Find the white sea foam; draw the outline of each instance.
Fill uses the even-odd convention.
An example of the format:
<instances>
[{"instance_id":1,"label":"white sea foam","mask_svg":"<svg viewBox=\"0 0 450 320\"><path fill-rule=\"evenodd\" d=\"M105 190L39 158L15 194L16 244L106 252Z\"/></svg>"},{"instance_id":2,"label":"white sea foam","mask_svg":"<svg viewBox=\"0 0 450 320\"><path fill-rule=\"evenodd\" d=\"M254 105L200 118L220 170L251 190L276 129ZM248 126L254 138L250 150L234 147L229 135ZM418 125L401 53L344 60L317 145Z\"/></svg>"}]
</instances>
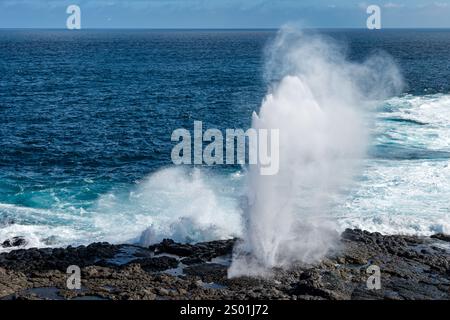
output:
<instances>
[{"instance_id":1,"label":"white sea foam","mask_svg":"<svg viewBox=\"0 0 450 320\"><path fill-rule=\"evenodd\" d=\"M54 227L47 225L28 225L14 224L0 228L0 239L3 241L18 236L25 238L26 244L19 248L37 248L52 247L59 246L57 247L72 245L85 244L96 241L92 234L83 230L75 230L72 225ZM0 252L10 251L18 248L4 248L0 246Z\"/></svg>"},{"instance_id":2,"label":"white sea foam","mask_svg":"<svg viewBox=\"0 0 450 320\"><path fill-rule=\"evenodd\" d=\"M369 160L362 179L355 187L351 195L343 205L336 209L335 214L341 230L347 227L356 228L390 234L430 235L439 232L450 233L450 188L450 164L448 160L442 160L438 161L430 160L425 161L421 160L405 161Z\"/></svg>"},{"instance_id":3,"label":"white sea foam","mask_svg":"<svg viewBox=\"0 0 450 320\"><path fill-rule=\"evenodd\" d=\"M193 173L186 169L176 168L169 168L148 177L126 192L112 192L102 197L92 212L86 212L82 215L71 212L62 212L0 204L0 213L16 217L26 217L28 222L18 219L17 223L0 226L0 242L15 236L24 236L28 242L25 248L36 247L47 247L86 244L96 241L108 241L113 243L136 242L147 244L159 241L164 238L174 238L178 241L198 241L230 238L236 236L242 237L242 218L238 195L242 193L242 185L247 178L245 172L238 171L228 175L210 175L200 170L196 173L208 184L207 192L199 191L205 197L215 197L215 206L206 205L209 201L196 203L197 193L191 190L202 190L191 186L200 183L191 177ZM339 233L349 227L390 234L428 235L438 232L450 233L450 206L448 202L450 198L450 162L445 160L435 161L413 161L367 160L361 180L353 185L351 194L344 201L338 200L339 205L331 211L336 223L329 226ZM164 182L171 181L169 178L181 174L177 187L167 191ZM198 219L205 216L211 208L216 208L205 221L210 223L199 223ZM177 197L185 188L192 189L182 197ZM144 205L135 201L136 197L145 198ZM55 216L59 216L60 224L55 224ZM0 247L0 252L12 250ZM178 209L187 207L187 211Z\"/></svg>"},{"instance_id":4,"label":"white sea foam","mask_svg":"<svg viewBox=\"0 0 450 320\"><path fill-rule=\"evenodd\" d=\"M8 239L19 236L26 240L26 244L20 248L66 246L74 244L81 244L91 242L96 240L95 233L89 230L90 220L86 217L79 216L80 210L74 211L67 211L48 209L43 209L33 208L9 204L0 204L0 214L3 218L0 227L0 243ZM0 245L0 252L9 251L15 248L4 248Z\"/></svg>"},{"instance_id":5,"label":"white sea foam","mask_svg":"<svg viewBox=\"0 0 450 320\"><path fill-rule=\"evenodd\" d=\"M96 241L107 241L113 243L131 242L146 245L158 242L165 238L171 238L180 242L192 242L225 239L242 235L242 215L239 196L242 192L242 182L244 175L240 171L227 174L214 174L211 170L192 169L180 167L170 167L156 172L138 182L132 188L123 190L114 190L100 197L94 206L86 210L80 209L74 210L42 209L23 207L7 204L0 204L0 212L12 218L0 228L0 243L15 236L24 236L27 242L26 248L60 246L86 244ZM0 247L0 251L8 251L12 249Z\"/></svg>"},{"instance_id":6,"label":"white sea foam","mask_svg":"<svg viewBox=\"0 0 450 320\"><path fill-rule=\"evenodd\" d=\"M433 95L417 96L409 95L388 99L383 106L391 110L378 113L377 130L380 135L380 141L384 143L394 142L401 143L403 147L421 148L433 151L436 150L450 152L450 95L438 94ZM388 119L393 119L411 121L417 125L412 125L407 122L402 125L402 123L386 121Z\"/></svg>"},{"instance_id":7,"label":"white sea foam","mask_svg":"<svg viewBox=\"0 0 450 320\"><path fill-rule=\"evenodd\" d=\"M389 234L430 235L437 232L450 233L450 206L448 202L450 198L450 120L450 96L442 94L420 96L406 95L390 99L380 104L382 111L378 112L375 130L376 144L388 147L377 155L377 159L367 159L364 173L346 201L335 213L341 230L346 227L357 228Z\"/></svg>"},{"instance_id":8,"label":"white sea foam","mask_svg":"<svg viewBox=\"0 0 450 320\"><path fill-rule=\"evenodd\" d=\"M109 233L113 241L120 239L131 239L142 233L138 239L139 243L146 245L160 241L165 238L169 238L183 242L203 241L228 238L241 235L242 231L242 225L237 194L239 194L239 185L235 180L239 177L233 176L221 176L197 169L189 169L181 167L173 167L158 171L138 183L132 191L125 194L116 194L112 193L104 196L99 200L95 216L95 224L97 228L115 231Z\"/></svg>"}]
</instances>

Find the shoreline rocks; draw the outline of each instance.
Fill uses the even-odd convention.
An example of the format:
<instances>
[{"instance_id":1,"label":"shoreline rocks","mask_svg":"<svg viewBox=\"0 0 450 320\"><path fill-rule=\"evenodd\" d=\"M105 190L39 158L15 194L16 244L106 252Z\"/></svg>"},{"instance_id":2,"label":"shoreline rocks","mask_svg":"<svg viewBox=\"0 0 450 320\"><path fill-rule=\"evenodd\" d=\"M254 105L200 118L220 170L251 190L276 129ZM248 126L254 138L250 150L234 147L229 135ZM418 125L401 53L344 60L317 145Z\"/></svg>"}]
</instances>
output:
<instances>
[{"instance_id":1,"label":"shoreline rocks","mask_svg":"<svg viewBox=\"0 0 450 320\"><path fill-rule=\"evenodd\" d=\"M14 237L10 239L5 240L0 246L4 248L19 247L24 246L28 243L27 242L24 237L20 237Z\"/></svg>"},{"instance_id":2,"label":"shoreline rocks","mask_svg":"<svg viewBox=\"0 0 450 320\"><path fill-rule=\"evenodd\" d=\"M96 243L86 246L62 248L22 249L0 254L0 299L147 299L283 299L308 300L313 299L450 299L450 246L447 235L437 235L430 237L390 236L359 230L346 229L342 234L340 250L331 253L319 263L307 266L300 264L284 269L273 270L271 277L261 278L244 277L227 279L227 271L236 239L216 241L194 244L180 244L168 239L147 248L131 245L113 245L106 243ZM66 284L69 276L66 271L69 265L78 265L81 269L82 290L69 290ZM381 289L376 290L367 288L367 282L372 273L367 273L368 266L379 266Z\"/></svg>"},{"instance_id":3,"label":"shoreline rocks","mask_svg":"<svg viewBox=\"0 0 450 320\"><path fill-rule=\"evenodd\" d=\"M432 235L431 238L436 239L442 240L443 241L450 242L450 235L447 235L442 233L439 233Z\"/></svg>"}]
</instances>

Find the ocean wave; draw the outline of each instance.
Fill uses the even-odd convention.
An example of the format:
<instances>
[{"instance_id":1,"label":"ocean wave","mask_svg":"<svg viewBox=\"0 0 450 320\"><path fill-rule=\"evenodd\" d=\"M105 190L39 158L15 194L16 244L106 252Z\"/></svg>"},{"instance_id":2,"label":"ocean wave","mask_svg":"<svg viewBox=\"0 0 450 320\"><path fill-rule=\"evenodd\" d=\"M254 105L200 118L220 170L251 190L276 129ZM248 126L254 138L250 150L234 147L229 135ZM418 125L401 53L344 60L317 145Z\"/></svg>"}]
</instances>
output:
<instances>
[{"instance_id":1,"label":"ocean wave","mask_svg":"<svg viewBox=\"0 0 450 320\"><path fill-rule=\"evenodd\" d=\"M417 96L407 95L393 98L386 101L379 109L376 116L375 128L373 133L376 138L375 143L375 153L378 158L395 158L400 156L404 158L408 156L408 153L404 151L410 149L409 156L413 159L418 157L422 159L426 158L426 152L429 153L428 159L433 159L434 156L441 157L448 157L450 153L450 95L446 94L436 94L434 95Z\"/></svg>"},{"instance_id":2,"label":"ocean wave","mask_svg":"<svg viewBox=\"0 0 450 320\"><path fill-rule=\"evenodd\" d=\"M363 174L354 186L346 200L335 211L335 217L342 228L358 228L390 234L430 235L437 232L450 233L450 205L448 201L450 197L450 164L448 160L442 161L398 161L368 160Z\"/></svg>"},{"instance_id":3,"label":"ocean wave","mask_svg":"<svg viewBox=\"0 0 450 320\"><path fill-rule=\"evenodd\" d=\"M98 195L92 194L74 197L70 192L58 192L58 186L40 189L38 193L10 187L14 185L20 186L20 181L1 187L8 196L3 197L0 206L0 243L12 237L21 236L26 238L28 247L62 246L89 243L95 241L108 241L113 243L132 242L146 245L169 237L181 242L194 242L228 238L242 235L244 224L241 205L246 186L246 174L244 170L225 171L221 169L171 167L161 169L138 181L133 185L125 184L95 187L100 183L91 179L83 182L91 190L109 190ZM450 143L450 95L438 94L423 96L407 95L393 98L384 102L377 111L373 135L374 143L362 173L343 199L338 200L332 216L337 220L339 231L347 227L353 227L390 234L406 234L429 235L436 232L450 233ZM53 201L46 201L46 192ZM34 201L22 201L28 197Z\"/></svg>"},{"instance_id":4,"label":"ocean wave","mask_svg":"<svg viewBox=\"0 0 450 320\"><path fill-rule=\"evenodd\" d=\"M206 169L192 169L173 167L158 171L139 182L129 190L109 192L100 197L94 206L81 215L72 213L23 207L0 203L0 209L3 223L0 227L0 242L16 236L24 236L27 241L26 247L48 247L87 244L96 241L107 241L113 243L138 243L146 245L170 238L180 242L197 242L241 236L243 227L241 199L245 186L246 174L240 171L218 175L212 174ZM333 217L338 223L338 232L348 228L358 228L390 234L405 234L428 235L438 232L450 233L450 185L450 161L412 161L404 162L368 159L362 174L344 199L339 199L333 211ZM10 248L0 248L0 252L10 250Z\"/></svg>"},{"instance_id":5,"label":"ocean wave","mask_svg":"<svg viewBox=\"0 0 450 320\"><path fill-rule=\"evenodd\" d=\"M97 241L100 241L100 238L96 238L94 234L88 230L82 230L73 225L60 226L29 224L10 223L10 224L0 227L0 253L10 251L18 248L12 248L8 247L4 248L1 245L5 240L17 237L21 237L25 239L25 244L19 248L24 249L36 247L38 248L53 247L63 247L71 245L77 245L86 244Z\"/></svg>"},{"instance_id":6,"label":"ocean wave","mask_svg":"<svg viewBox=\"0 0 450 320\"><path fill-rule=\"evenodd\" d=\"M239 171L225 174L216 174L208 170L192 169L180 167L171 167L158 171L139 181L129 189L111 191L99 197L95 204L86 210L73 208L65 211L54 209L40 209L8 204L0 204L0 208L3 224L0 224L0 244L7 239L17 236L25 237L27 243L26 248L33 247L61 246L87 244L96 241L107 241L113 243L138 243L146 245L160 241L166 237L182 242L192 242L231 238L242 235L241 211L239 202L244 175ZM12 249L0 247L0 252Z\"/></svg>"},{"instance_id":7,"label":"ocean wave","mask_svg":"<svg viewBox=\"0 0 450 320\"><path fill-rule=\"evenodd\" d=\"M102 196L97 203L94 223L96 227L107 231L106 240L116 242L120 239L127 241L131 239L145 245L160 241L165 238L171 238L177 241L186 242L206 241L217 239L224 239L240 235L242 231L241 211L239 207L240 179L239 175L216 175L206 170L171 167L159 171L140 181L132 191L122 194L112 193Z\"/></svg>"}]
</instances>

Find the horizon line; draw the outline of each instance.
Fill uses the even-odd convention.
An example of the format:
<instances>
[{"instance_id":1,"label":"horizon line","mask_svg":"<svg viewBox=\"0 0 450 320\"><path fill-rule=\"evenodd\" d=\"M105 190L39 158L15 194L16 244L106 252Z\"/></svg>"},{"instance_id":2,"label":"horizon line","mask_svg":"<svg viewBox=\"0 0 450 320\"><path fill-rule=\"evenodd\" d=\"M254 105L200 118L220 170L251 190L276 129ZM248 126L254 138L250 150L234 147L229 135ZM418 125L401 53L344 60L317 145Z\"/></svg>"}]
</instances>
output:
<instances>
[{"instance_id":1,"label":"horizon line","mask_svg":"<svg viewBox=\"0 0 450 320\"><path fill-rule=\"evenodd\" d=\"M197 28L195 27L191 28L185 27L165 28L151 27L87 27L79 29L74 30L70 30L66 28L62 27L0 27L0 30L63 30L72 31L95 30L178 30L245 30L279 30L281 27L235 27L227 28L229 27L218 28L214 27L210 28L206 27ZM380 31L388 29L393 30L406 30L410 29L421 30L419 29L428 30L426 29L443 30L450 29L450 25L449 27L384 27L380 29L376 30L370 30L365 27L306 27L301 29L326 29L330 30L341 29L354 29L359 30Z\"/></svg>"}]
</instances>

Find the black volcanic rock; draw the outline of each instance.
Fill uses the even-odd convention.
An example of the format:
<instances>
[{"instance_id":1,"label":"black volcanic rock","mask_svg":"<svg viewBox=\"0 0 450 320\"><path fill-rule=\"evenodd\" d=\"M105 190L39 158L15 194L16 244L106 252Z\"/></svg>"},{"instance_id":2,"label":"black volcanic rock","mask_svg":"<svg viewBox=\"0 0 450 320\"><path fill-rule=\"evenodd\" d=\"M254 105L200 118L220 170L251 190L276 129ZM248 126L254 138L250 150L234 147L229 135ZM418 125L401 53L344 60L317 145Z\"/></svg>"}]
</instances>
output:
<instances>
[{"instance_id":1,"label":"black volcanic rock","mask_svg":"<svg viewBox=\"0 0 450 320\"><path fill-rule=\"evenodd\" d=\"M172 254L184 257L193 255L195 248L194 246L187 244L183 244L175 243L173 240L169 239L164 239L161 243L153 246L150 246L150 249L152 249L157 253L165 253Z\"/></svg>"},{"instance_id":2,"label":"black volcanic rock","mask_svg":"<svg viewBox=\"0 0 450 320\"><path fill-rule=\"evenodd\" d=\"M148 258L133 260L127 265L132 264L139 264L140 266L143 270L152 272L157 271L161 271L169 269L176 268L177 267L179 263L177 259L171 257L164 256L160 257Z\"/></svg>"},{"instance_id":3,"label":"black volcanic rock","mask_svg":"<svg viewBox=\"0 0 450 320\"><path fill-rule=\"evenodd\" d=\"M186 265L191 265L200 264L206 262L206 261L198 257L186 257L182 259L181 258L181 262Z\"/></svg>"},{"instance_id":4,"label":"black volcanic rock","mask_svg":"<svg viewBox=\"0 0 450 320\"><path fill-rule=\"evenodd\" d=\"M28 243L27 242L24 237L13 237L13 238L5 240L1 245L3 248L7 248L24 246Z\"/></svg>"},{"instance_id":5,"label":"black volcanic rock","mask_svg":"<svg viewBox=\"0 0 450 320\"><path fill-rule=\"evenodd\" d=\"M225 281L227 274L227 266L219 264L213 263L205 263L205 264L190 266L184 269L187 275L198 276L202 281L210 283L213 282L219 283Z\"/></svg>"},{"instance_id":6,"label":"black volcanic rock","mask_svg":"<svg viewBox=\"0 0 450 320\"><path fill-rule=\"evenodd\" d=\"M25 272L49 270L55 270L66 271L67 267L71 265L77 265L81 267L91 265L100 259L111 258L117 253L120 247L105 243L94 243L87 246L82 246L75 248L70 246L64 249L60 248L53 249L49 248L38 249L36 248L15 250L7 253L0 254L0 267L2 267L17 271Z\"/></svg>"},{"instance_id":7,"label":"black volcanic rock","mask_svg":"<svg viewBox=\"0 0 450 320\"><path fill-rule=\"evenodd\" d=\"M128 245L113 245L105 243L96 243L88 246L48 249L22 249L0 254L0 298L37 299L54 298L129 299L295 299L299 300L326 299L340 300L345 299L450 299L450 253L441 242L444 236L420 237L394 235L390 236L354 229L347 229L342 233L340 249L331 253L320 262L313 265L294 264L287 269L274 269L268 277L242 277L227 279L227 264L231 256L235 240L227 240L193 244L180 244L170 240L165 240L159 244L146 248ZM73 264L81 266L82 290L71 291L66 288L66 267ZM378 290L367 288L368 266L378 266L381 273L381 288Z\"/></svg>"},{"instance_id":8,"label":"black volcanic rock","mask_svg":"<svg viewBox=\"0 0 450 320\"><path fill-rule=\"evenodd\" d=\"M437 233L439 234L435 234L431 236L431 238L438 239L443 241L450 242L450 235L448 235L441 233Z\"/></svg>"},{"instance_id":9,"label":"black volcanic rock","mask_svg":"<svg viewBox=\"0 0 450 320\"><path fill-rule=\"evenodd\" d=\"M194 244L183 244L177 243L170 239L165 239L159 244L153 245L148 248L154 251L156 255L164 253L176 255L182 257L189 257L189 260L185 260L188 265L190 260L195 259L198 261L202 260L207 261L220 256L231 254L235 241L235 239L229 240L221 240Z\"/></svg>"}]
</instances>

